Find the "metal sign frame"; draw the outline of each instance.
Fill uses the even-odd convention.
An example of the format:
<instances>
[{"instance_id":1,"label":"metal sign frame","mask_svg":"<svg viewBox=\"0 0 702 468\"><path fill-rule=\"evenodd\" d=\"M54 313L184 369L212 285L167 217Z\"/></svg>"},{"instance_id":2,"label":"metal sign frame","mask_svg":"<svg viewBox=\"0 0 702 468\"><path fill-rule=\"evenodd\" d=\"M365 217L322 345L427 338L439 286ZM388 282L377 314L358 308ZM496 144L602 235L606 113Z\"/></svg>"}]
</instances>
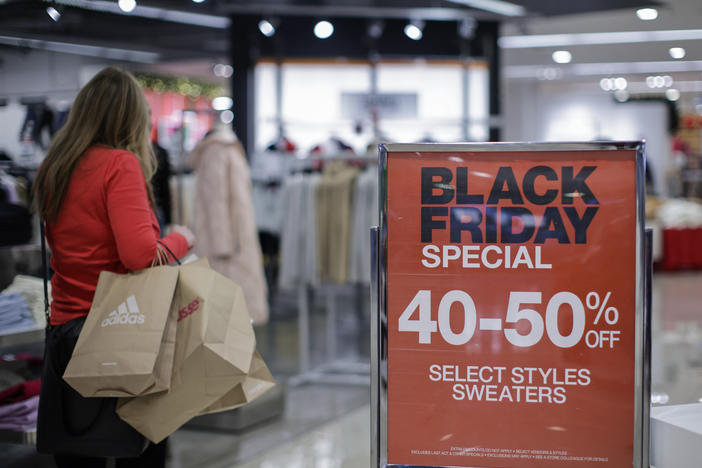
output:
<instances>
[{"instance_id":1,"label":"metal sign frame","mask_svg":"<svg viewBox=\"0 0 702 468\"><path fill-rule=\"evenodd\" d=\"M419 153L442 152L579 151L636 150L636 209L635 348L633 447L633 468L649 468L650 372L651 347L650 298L651 273L650 246L650 233L644 233L645 207L645 141L621 142L525 143L397 144L379 144L379 227L371 228L371 362L371 464L372 468L408 467L409 465L388 465L387 447L388 439L387 413L388 407L388 312L387 308L388 278L388 212L387 208L388 182L388 163L389 153L400 152L415 152Z\"/></svg>"}]
</instances>

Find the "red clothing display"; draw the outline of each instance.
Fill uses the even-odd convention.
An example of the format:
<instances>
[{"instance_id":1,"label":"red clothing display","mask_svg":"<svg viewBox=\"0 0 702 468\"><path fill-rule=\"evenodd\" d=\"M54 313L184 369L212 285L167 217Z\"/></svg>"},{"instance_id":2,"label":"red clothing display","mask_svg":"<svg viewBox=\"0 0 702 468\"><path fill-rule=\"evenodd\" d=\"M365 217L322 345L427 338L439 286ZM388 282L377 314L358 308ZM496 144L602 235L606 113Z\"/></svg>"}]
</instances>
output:
<instances>
[{"instance_id":1,"label":"red clothing display","mask_svg":"<svg viewBox=\"0 0 702 468\"><path fill-rule=\"evenodd\" d=\"M40 378L23 382L0 392L0 405L5 405L11 403L20 402L40 394L41 380Z\"/></svg>"},{"instance_id":2,"label":"red clothing display","mask_svg":"<svg viewBox=\"0 0 702 468\"><path fill-rule=\"evenodd\" d=\"M187 240L181 234L173 233L160 240L160 231L157 220L149 203L143 174L136 156L126 151L92 146L76 165L57 222L47 225L46 235L51 251L51 265L54 272L52 284L51 325L59 325L89 313L100 271L109 271L121 274L142 269L150 266L157 253L157 242L163 243L178 257L184 256L188 250Z\"/></svg>"}]
</instances>

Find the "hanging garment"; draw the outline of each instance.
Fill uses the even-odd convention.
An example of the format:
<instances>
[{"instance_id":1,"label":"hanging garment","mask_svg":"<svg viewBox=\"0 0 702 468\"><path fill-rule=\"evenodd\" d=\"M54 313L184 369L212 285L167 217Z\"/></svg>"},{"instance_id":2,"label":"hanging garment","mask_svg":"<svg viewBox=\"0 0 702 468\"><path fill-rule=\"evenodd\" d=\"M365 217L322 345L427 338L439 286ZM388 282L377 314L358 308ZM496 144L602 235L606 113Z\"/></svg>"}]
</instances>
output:
<instances>
[{"instance_id":1,"label":"hanging garment","mask_svg":"<svg viewBox=\"0 0 702 468\"><path fill-rule=\"evenodd\" d=\"M283 189L281 184L276 182L258 182L254 181L252 195L256 221L258 231L276 235L280 235L282 229L284 214L284 204L282 195Z\"/></svg>"},{"instance_id":2,"label":"hanging garment","mask_svg":"<svg viewBox=\"0 0 702 468\"><path fill-rule=\"evenodd\" d=\"M283 227L281 235L281 252L279 279L278 286L283 289L296 287L302 285L316 285L319 281L317 257L316 193L320 178L319 174L296 174L285 179L282 190L284 207L284 214Z\"/></svg>"},{"instance_id":3,"label":"hanging garment","mask_svg":"<svg viewBox=\"0 0 702 468\"><path fill-rule=\"evenodd\" d=\"M317 215L318 261L320 276L321 280L343 284L347 282L348 274L349 251L351 231L351 206L354 182L359 172L357 168L351 167L343 162L335 162L325 166L323 174L318 186L316 199Z\"/></svg>"},{"instance_id":4,"label":"hanging garment","mask_svg":"<svg viewBox=\"0 0 702 468\"><path fill-rule=\"evenodd\" d=\"M201 141L189 156L188 163L195 171L196 177L194 230L196 237L195 251L198 255L207 257L212 268L240 285L244 291L247 305L251 316L256 324L266 323L268 319L267 287L263 270L263 260L255 222L248 163L242 148L232 130L222 129L211 134Z\"/></svg>"},{"instance_id":5,"label":"hanging garment","mask_svg":"<svg viewBox=\"0 0 702 468\"><path fill-rule=\"evenodd\" d=\"M369 283L370 279L370 227L379 225L378 198L378 171L376 166L372 166L362 173L356 180L352 205L352 229L349 259L349 281L356 283Z\"/></svg>"}]
</instances>

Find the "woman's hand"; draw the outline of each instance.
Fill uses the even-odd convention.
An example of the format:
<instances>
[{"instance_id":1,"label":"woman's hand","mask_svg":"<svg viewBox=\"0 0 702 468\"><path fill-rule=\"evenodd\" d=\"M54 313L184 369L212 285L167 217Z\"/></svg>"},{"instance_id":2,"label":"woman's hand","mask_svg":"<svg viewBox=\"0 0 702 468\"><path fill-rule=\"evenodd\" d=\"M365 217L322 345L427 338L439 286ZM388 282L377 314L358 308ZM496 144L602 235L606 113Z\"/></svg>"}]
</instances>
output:
<instances>
[{"instance_id":1,"label":"woman's hand","mask_svg":"<svg viewBox=\"0 0 702 468\"><path fill-rule=\"evenodd\" d=\"M188 244L188 248L192 248L195 242L195 237L191 230L188 227L180 225L173 225L171 228L171 232L180 234L184 236Z\"/></svg>"}]
</instances>

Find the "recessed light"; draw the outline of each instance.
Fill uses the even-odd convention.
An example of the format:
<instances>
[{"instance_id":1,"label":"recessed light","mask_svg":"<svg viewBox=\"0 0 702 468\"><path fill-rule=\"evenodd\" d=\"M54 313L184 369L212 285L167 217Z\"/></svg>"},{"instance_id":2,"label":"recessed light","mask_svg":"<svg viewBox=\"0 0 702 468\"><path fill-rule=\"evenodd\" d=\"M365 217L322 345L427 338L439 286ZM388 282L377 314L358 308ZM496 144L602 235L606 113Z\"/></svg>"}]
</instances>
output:
<instances>
[{"instance_id":1,"label":"recessed light","mask_svg":"<svg viewBox=\"0 0 702 468\"><path fill-rule=\"evenodd\" d=\"M211 104L213 109L219 111L223 111L231 108L233 104L233 101L231 97L224 96L220 96L213 99Z\"/></svg>"},{"instance_id":2,"label":"recessed light","mask_svg":"<svg viewBox=\"0 0 702 468\"><path fill-rule=\"evenodd\" d=\"M670 88L665 91L666 98L670 101L677 101L680 97L680 91L674 88Z\"/></svg>"},{"instance_id":3,"label":"recessed light","mask_svg":"<svg viewBox=\"0 0 702 468\"><path fill-rule=\"evenodd\" d=\"M230 110L226 110L220 113L220 119L223 123L228 124L229 124L233 121L234 117L234 113Z\"/></svg>"},{"instance_id":4,"label":"recessed light","mask_svg":"<svg viewBox=\"0 0 702 468\"><path fill-rule=\"evenodd\" d=\"M265 19L263 19L258 23L258 27L260 31L264 36L268 37L272 37L275 33L276 29L275 28L271 22Z\"/></svg>"},{"instance_id":5,"label":"recessed light","mask_svg":"<svg viewBox=\"0 0 702 468\"><path fill-rule=\"evenodd\" d=\"M656 9L652 8L641 8L636 11L636 14L639 19L644 21L648 21L657 19L658 15L658 11Z\"/></svg>"},{"instance_id":6,"label":"recessed light","mask_svg":"<svg viewBox=\"0 0 702 468\"><path fill-rule=\"evenodd\" d=\"M320 39L324 39L328 38L333 34L334 30L333 24L328 21L324 20L317 23L314 28L314 33L316 37Z\"/></svg>"},{"instance_id":7,"label":"recessed light","mask_svg":"<svg viewBox=\"0 0 702 468\"><path fill-rule=\"evenodd\" d=\"M615 91L614 95L615 99L619 102L626 102L629 98L629 93L625 90L621 89L616 91Z\"/></svg>"},{"instance_id":8,"label":"recessed light","mask_svg":"<svg viewBox=\"0 0 702 468\"><path fill-rule=\"evenodd\" d=\"M628 87L628 83L626 79L622 77L619 77L614 80L615 89L620 90L624 90Z\"/></svg>"},{"instance_id":9,"label":"recessed light","mask_svg":"<svg viewBox=\"0 0 702 468\"><path fill-rule=\"evenodd\" d=\"M405 26L404 31L405 35L409 38L413 40L417 40L421 39L422 35L422 31L415 25L413 24L409 24Z\"/></svg>"},{"instance_id":10,"label":"recessed light","mask_svg":"<svg viewBox=\"0 0 702 468\"><path fill-rule=\"evenodd\" d=\"M570 63L572 59L572 55L569 51L565 50L559 50L554 52L553 51L552 57L553 61L560 64L565 64Z\"/></svg>"},{"instance_id":11,"label":"recessed light","mask_svg":"<svg viewBox=\"0 0 702 468\"><path fill-rule=\"evenodd\" d=\"M685 57L686 53L685 49L681 47L674 47L669 49L669 53L672 58L675 59L681 59Z\"/></svg>"},{"instance_id":12,"label":"recessed light","mask_svg":"<svg viewBox=\"0 0 702 468\"><path fill-rule=\"evenodd\" d=\"M118 0L118 5L121 10L128 13L132 11L136 8L136 1L134 0Z\"/></svg>"},{"instance_id":13,"label":"recessed light","mask_svg":"<svg viewBox=\"0 0 702 468\"><path fill-rule=\"evenodd\" d=\"M50 6L46 8L46 11L49 16L54 22L58 22L61 18L61 14L54 6Z\"/></svg>"}]
</instances>

